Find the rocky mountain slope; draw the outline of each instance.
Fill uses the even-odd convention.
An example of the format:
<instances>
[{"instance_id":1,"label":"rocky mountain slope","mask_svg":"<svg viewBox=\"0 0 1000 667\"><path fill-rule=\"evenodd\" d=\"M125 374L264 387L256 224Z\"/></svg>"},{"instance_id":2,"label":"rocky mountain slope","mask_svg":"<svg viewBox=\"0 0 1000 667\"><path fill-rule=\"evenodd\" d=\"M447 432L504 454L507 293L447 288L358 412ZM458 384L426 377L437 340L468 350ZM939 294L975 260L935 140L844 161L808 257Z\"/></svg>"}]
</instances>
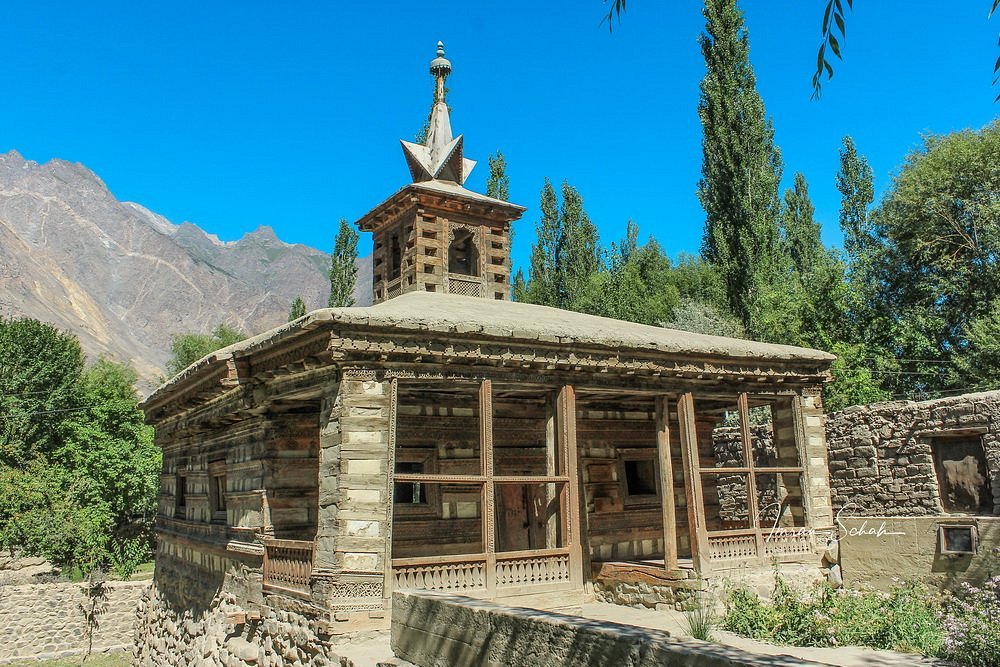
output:
<instances>
[{"instance_id":1,"label":"rocky mountain slope","mask_svg":"<svg viewBox=\"0 0 1000 667\"><path fill-rule=\"evenodd\" d=\"M172 334L211 331L220 321L252 335L284 322L294 297L301 295L310 309L327 305L329 254L308 247L281 242L270 227L261 227L236 242L223 242L190 223L176 225L137 204L118 201L95 174L82 165L55 160L39 165L12 152L0 156L0 316L30 316L77 334L91 360L102 354L131 363L148 383L164 373ZM371 302L371 258L361 259L356 300L360 306Z\"/></svg>"}]
</instances>

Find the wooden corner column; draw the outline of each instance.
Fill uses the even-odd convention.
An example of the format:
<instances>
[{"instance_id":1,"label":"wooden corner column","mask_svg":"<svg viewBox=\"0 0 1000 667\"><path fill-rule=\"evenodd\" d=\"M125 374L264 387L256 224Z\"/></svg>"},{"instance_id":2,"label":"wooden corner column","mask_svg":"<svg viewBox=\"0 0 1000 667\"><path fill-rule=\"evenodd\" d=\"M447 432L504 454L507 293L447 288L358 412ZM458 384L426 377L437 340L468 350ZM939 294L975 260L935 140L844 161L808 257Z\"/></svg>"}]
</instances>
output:
<instances>
[{"instance_id":1,"label":"wooden corner column","mask_svg":"<svg viewBox=\"0 0 1000 667\"><path fill-rule=\"evenodd\" d=\"M583 586L585 579L589 579L590 564L589 549L583 549L586 542L585 531L582 522L580 483L580 470L576 434L576 408L575 389L570 385L564 385L559 390L556 403L557 411L557 436L559 451L563 452L568 481L564 498L564 505L567 517L566 532L566 544L570 547L569 556L570 577L573 586Z\"/></svg>"},{"instance_id":2,"label":"wooden corner column","mask_svg":"<svg viewBox=\"0 0 1000 667\"><path fill-rule=\"evenodd\" d=\"M710 572L706 522L701 478L693 393L684 393L679 398L677 408L681 443L682 463L687 504L692 560L695 571L701 575Z\"/></svg>"},{"instance_id":3,"label":"wooden corner column","mask_svg":"<svg viewBox=\"0 0 1000 667\"><path fill-rule=\"evenodd\" d=\"M668 399L664 396L657 396L655 402L656 412L657 444L659 463L661 496L662 502L664 541L664 567L666 571L678 570L678 556L675 505L674 482L669 431L669 424Z\"/></svg>"}]
</instances>

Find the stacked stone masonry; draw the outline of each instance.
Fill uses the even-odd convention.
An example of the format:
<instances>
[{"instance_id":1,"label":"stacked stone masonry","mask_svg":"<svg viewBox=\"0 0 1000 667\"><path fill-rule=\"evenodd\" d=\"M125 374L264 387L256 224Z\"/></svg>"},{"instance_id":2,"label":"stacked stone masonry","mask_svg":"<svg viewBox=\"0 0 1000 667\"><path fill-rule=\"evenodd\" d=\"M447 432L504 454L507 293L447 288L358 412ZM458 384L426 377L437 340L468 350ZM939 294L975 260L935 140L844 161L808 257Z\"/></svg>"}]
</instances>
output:
<instances>
[{"instance_id":1,"label":"stacked stone masonry","mask_svg":"<svg viewBox=\"0 0 1000 667\"><path fill-rule=\"evenodd\" d=\"M67 582L0 586L0 663L28 657L49 658L80 655L86 652L92 636L92 651L96 653L112 650L124 650L132 645L134 627L140 599L149 588L149 582L108 582L97 589L85 584ZM84 610L93 611L94 623L89 623Z\"/></svg>"},{"instance_id":2,"label":"stacked stone masonry","mask_svg":"<svg viewBox=\"0 0 1000 667\"><path fill-rule=\"evenodd\" d=\"M1000 514L1000 392L986 392L921 402L900 401L848 408L831 416L827 423L827 439L833 504L836 510L851 516L923 516L944 514L934 460L936 444L948 439L966 437L981 438L992 494L993 514Z\"/></svg>"},{"instance_id":3,"label":"stacked stone masonry","mask_svg":"<svg viewBox=\"0 0 1000 667\"><path fill-rule=\"evenodd\" d=\"M135 647L133 663L136 667L214 664L229 667L351 667L351 662L336 655L316 619L322 615L308 603L292 597L261 594L260 574L232 562L225 573L194 566L161 553L157 561L156 585L143 596L138 606L138 618L131 641Z\"/></svg>"}]
</instances>

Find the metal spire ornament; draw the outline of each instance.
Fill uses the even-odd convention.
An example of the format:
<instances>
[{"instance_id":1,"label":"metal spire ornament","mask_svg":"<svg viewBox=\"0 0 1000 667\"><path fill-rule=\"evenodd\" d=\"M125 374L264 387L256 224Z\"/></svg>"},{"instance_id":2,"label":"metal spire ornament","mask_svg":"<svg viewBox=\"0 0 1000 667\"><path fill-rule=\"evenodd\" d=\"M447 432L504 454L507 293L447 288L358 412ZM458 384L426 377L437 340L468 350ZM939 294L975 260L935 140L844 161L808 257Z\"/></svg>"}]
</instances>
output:
<instances>
[{"instance_id":1,"label":"metal spire ornament","mask_svg":"<svg viewBox=\"0 0 1000 667\"><path fill-rule=\"evenodd\" d=\"M445 99L445 79L452 72L451 62L444 57L444 44L438 41L436 58L430 62L430 72L436 81L434 100L426 139L423 145L400 140L414 183L432 180L443 180L463 184L477 162L463 158L463 136L452 137L448 106Z\"/></svg>"}]
</instances>

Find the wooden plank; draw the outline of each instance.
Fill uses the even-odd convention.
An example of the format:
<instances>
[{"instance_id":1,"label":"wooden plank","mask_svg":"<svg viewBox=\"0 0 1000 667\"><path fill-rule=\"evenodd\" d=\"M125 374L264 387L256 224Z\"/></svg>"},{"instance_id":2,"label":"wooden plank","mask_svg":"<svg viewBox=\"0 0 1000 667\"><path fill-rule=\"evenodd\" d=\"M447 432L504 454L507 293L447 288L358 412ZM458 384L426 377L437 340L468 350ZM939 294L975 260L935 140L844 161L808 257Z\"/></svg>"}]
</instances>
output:
<instances>
[{"instance_id":1,"label":"wooden plank","mask_svg":"<svg viewBox=\"0 0 1000 667\"><path fill-rule=\"evenodd\" d=\"M664 553L664 568L669 571L677 569L677 529L676 522L674 484L670 444L668 414L669 416L667 397L657 397L656 402L657 430L657 445L659 460L661 506L663 515Z\"/></svg>"},{"instance_id":2,"label":"wooden plank","mask_svg":"<svg viewBox=\"0 0 1000 667\"><path fill-rule=\"evenodd\" d=\"M678 418L680 430L682 461L687 502L690 547L695 571L702 575L709 572L708 540L706 531L704 501L700 476L698 446L693 394L689 392L681 395L678 401Z\"/></svg>"}]
</instances>

